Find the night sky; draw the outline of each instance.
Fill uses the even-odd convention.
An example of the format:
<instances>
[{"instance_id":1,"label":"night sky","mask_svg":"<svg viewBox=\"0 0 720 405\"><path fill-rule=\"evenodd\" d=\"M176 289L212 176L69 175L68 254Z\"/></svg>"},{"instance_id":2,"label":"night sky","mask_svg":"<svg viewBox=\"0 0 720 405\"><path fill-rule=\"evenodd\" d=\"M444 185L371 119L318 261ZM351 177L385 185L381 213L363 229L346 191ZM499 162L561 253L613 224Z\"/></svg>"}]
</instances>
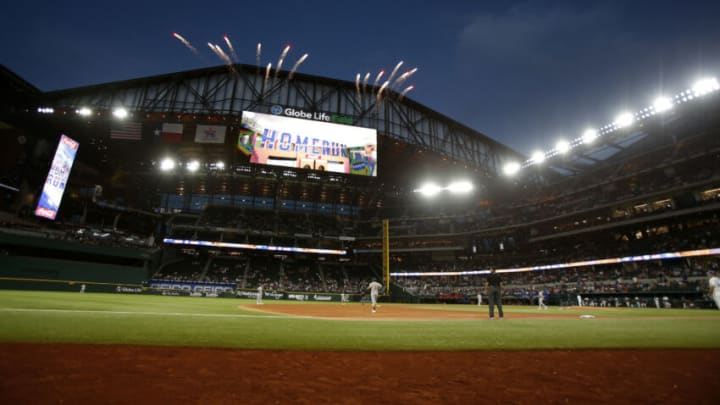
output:
<instances>
[{"instance_id":1,"label":"night sky","mask_svg":"<svg viewBox=\"0 0 720 405\"><path fill-rule=\"evenodd\" d=\"M549 2L411 1L251 1L174 1L57 2L43 1L4 1L0 7L0 63L43 90L54 90L222 65L206 44L210 42L225 45L222 36L228 34L241 63L255 64L257 42L262 43L262 67L271 61L274 67L286 43L293 45L282 67L289 70L302 54L310 55L297 71L353 82L357 73L371 72L373 79L381 68L388 72L400 61L404 61L401 72L417 66L418 70L406 83L416 87L406 96L487 135L526 155L537 149L550 149L559 138L575 139L588 126L600 127L611 122L621 110L635 111L647 107L658 94L673 95L690 87L699 76L720 76L720 1L567 1ZM199 57L172 36L173 31L181 34L198 49Z\"/></svg>"}]
</instances>

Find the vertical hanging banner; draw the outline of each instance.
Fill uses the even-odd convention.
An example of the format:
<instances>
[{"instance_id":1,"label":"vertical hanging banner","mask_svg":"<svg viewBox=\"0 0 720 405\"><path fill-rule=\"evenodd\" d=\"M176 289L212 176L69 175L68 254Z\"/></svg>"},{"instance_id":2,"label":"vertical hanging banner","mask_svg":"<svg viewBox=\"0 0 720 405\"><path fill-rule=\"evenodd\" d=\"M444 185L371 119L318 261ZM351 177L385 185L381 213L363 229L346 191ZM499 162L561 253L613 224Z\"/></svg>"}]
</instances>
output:
<instances>
[{"instance_id":1,"label":"vertical hanging banner","mask_svg":"<svg viewBox=\"0 0 720 405\"><path fill-rule=\"evenodd\" d=\"M54 156L54 157L35 211L36 216L43 217L52 220L56 218L74 160L78 150L79 146L78 142L62 134Z\"/></svg>"}]
</instances>

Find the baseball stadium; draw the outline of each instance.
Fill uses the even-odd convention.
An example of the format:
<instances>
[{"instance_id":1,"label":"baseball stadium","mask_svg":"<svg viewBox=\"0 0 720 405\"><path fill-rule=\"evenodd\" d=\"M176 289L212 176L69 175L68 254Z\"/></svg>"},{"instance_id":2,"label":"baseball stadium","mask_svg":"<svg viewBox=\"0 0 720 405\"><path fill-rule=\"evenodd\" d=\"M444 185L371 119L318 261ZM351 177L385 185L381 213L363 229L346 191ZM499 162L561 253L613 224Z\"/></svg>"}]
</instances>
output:
<instances>
[{"instance_id":1,"label":"baseball stadium","mask_svg":"<svg viewBox=\"0 0 720 405\"><path fill-rule=\"evenodd\" d=\"M482 403L715 403L720 372L720 312L708 286L720 264L720 87L714 77L677 86L674 93L535 155L524 156L494 139L417 102L397 88L334 79L241 63L47 92L0 66L0 371L0 398L5 403ZM499 296L487 301L490 277L500 279ZM372 281L382 284L377 298L368 288Z\"/></svg>"}]
</instances>

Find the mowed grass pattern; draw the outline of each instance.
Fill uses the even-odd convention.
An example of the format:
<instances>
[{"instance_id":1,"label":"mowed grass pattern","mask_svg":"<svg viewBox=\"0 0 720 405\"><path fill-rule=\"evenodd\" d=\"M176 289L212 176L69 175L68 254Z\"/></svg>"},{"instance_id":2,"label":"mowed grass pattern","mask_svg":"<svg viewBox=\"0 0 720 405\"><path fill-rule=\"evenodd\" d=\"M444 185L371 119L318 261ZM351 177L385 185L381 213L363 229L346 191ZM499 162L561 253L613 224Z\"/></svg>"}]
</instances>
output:
<instances>
[{"instance_id":1,"label":"mowed grass pattern","mask_svg":"<svg viewBox=\"0 0 720 405\"><path fill-rule=\"evenodd\" d=\"M219 347L253 349L326 350L479 350L629 348L720 348L720 310L649 309L570 309L552 308L542 313L559 313L577 315L567 319L512 319L513 314L538 312L535 307L505 306L507 320L500 321L474 320L332 320L259 313L241 309L239 305L254 303L250 300L212 298L86 293L19 291L0 290L0 342L112 344ZM486 311L470 305L421 305L424 308L458 311ZM596 315L595 319L579 319L582 314ZM297 303L297 305L333 305L322 303ZM274 304L266 300L267 307Z\"/></svg>"}]
</instances>

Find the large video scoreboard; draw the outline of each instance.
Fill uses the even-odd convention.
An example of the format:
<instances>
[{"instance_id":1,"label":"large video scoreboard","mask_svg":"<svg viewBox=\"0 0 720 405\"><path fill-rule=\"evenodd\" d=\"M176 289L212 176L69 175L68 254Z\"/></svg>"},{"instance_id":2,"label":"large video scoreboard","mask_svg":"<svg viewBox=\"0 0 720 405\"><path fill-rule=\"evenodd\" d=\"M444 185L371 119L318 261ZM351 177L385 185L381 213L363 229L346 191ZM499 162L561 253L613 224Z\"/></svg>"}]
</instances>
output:
<instances>
[{"instance_id":1,"label":"large video scoreboard","mask_svg":"<svg viewBox=\"0 0 720 405\"><path fill-rule=\"evenodd\" d=\"M368 176L377 176L377 130L373 129L313 120L309 118L297 118L244 111L242 115L242 128L238 140L238 149L249 155L251 163L307 169Z\"/></svg>"}]
</instances>

